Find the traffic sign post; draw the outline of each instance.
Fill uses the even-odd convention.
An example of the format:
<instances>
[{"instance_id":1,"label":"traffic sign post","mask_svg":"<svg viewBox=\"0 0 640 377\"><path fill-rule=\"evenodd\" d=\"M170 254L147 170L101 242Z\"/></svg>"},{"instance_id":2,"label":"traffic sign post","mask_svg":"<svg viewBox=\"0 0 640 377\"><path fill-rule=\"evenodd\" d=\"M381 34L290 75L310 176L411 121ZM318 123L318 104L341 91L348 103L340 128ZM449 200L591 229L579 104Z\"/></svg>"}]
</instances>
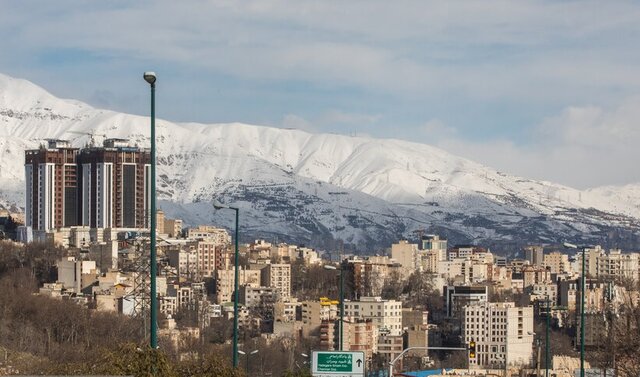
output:
<instances>
[{"instance_id":1,"label":"traffic sign post","mask_svg":"<svg viewBox=\"0 0 640 377\"><path fill-rule=\"evenodd\" d=\"M365 373L365 356L364 352L356 351L352 352L344 351L313 351L312 356L312 377L364 377Z\"/></svg>"}]
</instances>

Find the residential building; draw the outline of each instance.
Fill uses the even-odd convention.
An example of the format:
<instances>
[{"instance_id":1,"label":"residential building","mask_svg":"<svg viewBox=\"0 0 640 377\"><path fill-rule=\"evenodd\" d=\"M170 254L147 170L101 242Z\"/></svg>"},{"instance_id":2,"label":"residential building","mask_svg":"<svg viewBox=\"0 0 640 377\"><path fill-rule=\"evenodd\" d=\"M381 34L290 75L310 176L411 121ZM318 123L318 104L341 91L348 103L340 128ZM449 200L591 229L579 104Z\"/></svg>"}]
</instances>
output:
<instances>
[{"instance_id":1,"label":"residential building","mask_svg":"<svg viewBox=\"0 0 640 377\"><path fill-rule=\"evenodd\" d=\"M226 229L220 228L214 226L200 225L195 228L190 228L188 231L188 237L189 239L210 241L219 244L231 244L231 237Z\"/></svg>"},{"instance_id":2,"label":"residential building","mask_svg":"<svg viewBox=\"0 0 640 377\"><path fill-rule=\"evenodd\" d=\"M462 319L465 306L478 303L484 303L488 301L488 287L483 285L464 285L462 286L448 286L444 287L445 309L447 317Z\"/></svg>"},{"instance_id":3,"label":"residential building","mask_svg":"<svg viewBox=\"0 0 640 377\"><path fill-rule=\"evenodd\" d=\"M280 300L285 301L289 301L291 297L291 264L279 264L269 263L266 267L261 269L261 282L263 286L275 288Z\"/></svg>"},{"instance_id":4,"label":"residential building","mask_svg":"<svg viewBox=\"0 0 640 377\"><path fill-rule=\"evenodd\" d=\"M404 339L403 335L398 335L380 334L378 338L378 356L385 366L387 365L398 356L401 354L404 349ZM394 365L394 368L399 368L396 370L402 370L402 360L398 360Z\"/></svg>"},{"instance_id":5,"label":"residential building","mask_svg":"<svg viewBox=\"0 0 640 377\"><path fill-rule=\"evenodd\" d=\"M639 274L639 253L632 253L624 254L618 249L611 249L608 254L601 254L598 259L597 268L597 277L602 278L617 279L615 278L638 281Z\"/></svg>"},{"instance_id":6,"label":"residential building","mask_svg":"<svg viewBox=\"0 0 640 377\"><path fill-rule=\"evenodd\" d=\"M170 266L174 267L179 278L192 278L198 276L199 266L198 254L196 250L187 250L180 249L176 250L170 250L165 253L169 259Z\"/></svg>"},{"instance_id":7,"label":"residential building","mask_svg":"<svg viewBox=\"0 0 640 377\"><path fill-rule=\"evenodd\" d=\"M276 289L272 287L266 287L262 286L258 287L253 287L248 285L244 285L240 287L240 303L250 308L259 307L257 306L265 305L272 306L277 301L277 297L278 293Z\"/></svg>"},{"instance_id":8,"label":"residential building","mask_svg":"<svg viewBox=\"0 0 640 377\"><path fill-rule=\"evenodd\" d=\"M173 238L177 238L181 236L183 223L181 219L170 219L166 218L164 221L164 233L168 235L168 237Z\"/></svg>"},{"instance_id":9,"label":"residential building","mask_svg":"<svg viewBox=\"0 0 640 377\"><path fill-rule=\"evenodd\" d=\"M338 310L339 302L322 296L318 301L303 301L301 305L301 312L303 327L303 335L308 336L318 330L323 322L324 321L334 321L338 316ZM332 337L327 337L326 341Z\"/></svg>"},{"instance_id":10,"label":"residential building","mask_svg":"<svg viewBox=\"0 0 640 377\"><path fill-rule=\"evenodd\" d=\"M220 304L226 302L231 302L234 291L234 278L235 276L234 269L215 269L216 293L216 303ZM238 276L239 286L246 285L253 287L260 287L260 270L255 270L240 268Z\"/></svg>"},{"instance_id":11,"label":"residential building","mask_svg":"<svg viewBox=\"0 0 640 377\"><path fill-rule=\"evenodd\" d=\"M539 267L526 265L522 267L523 287L525 289L534 285L534 284L547 283L551 283L551 274L550 269L543 267Z\"/></svg>"},{"instance_id":12,"label":"residential building","mask_svg":"<svg viewBox=\"0 0 640 377\"><path fill-rule=\"evenodd\" d=\"M219 239L209 238L198 240L196 245L197 263L197 270L200 276L207 277L213 276L216 270L225 268L225 261L224 254L227 244L219 244Z\"/></svg>"},{"instance_id":13,"label":"residential building","mask_svg":"<svg viewBox=\"0 0 640 377\"><path fill-rule=\"evenodd\" d=\"M345 277L345 284L352 287L354 297L373 296L378 296L382 294L382 289L389 276L394 264L390 258L377 256L363 258L359 257L352 257L344 261L343 265Z\"/></svg>"},{"instance_id":14,"label":"residential building","mask_svg":"<svg viewBox=\"0 0 640 377\"><path fill-rule=\"evenodd\" d=\"M345 317L350 317L354 319L371 320L378 328L380 334L402 335L402 302L394 300L384 300L380 297L362 297L358 300L351 301L345 299L344 307L345 313Z\"/></svg>"},{"instance_id":15,"label":"residential building","mask_svg":"<svg viewBox=\"0 0 640 377\"><path fill-rule=\"evenodd\" d=\"M92 147L81 149L77 155L79 188L78 195L80 205L79 224L93 228L148 228L150 217L150 150L130 146L127 139L106 139L101 147Z\"/></svg>"},{"instance_id":16,"label":"residential building","mask_svg":"<svg viewBox=\"0 0 640 377\"><path fill-rule=\"evenodd\" d=\"M79 188L77 157L79 149L71 147L69 142L65 140L49 139L46 146L42 145L39 149L25 151L25 225L33 230L46 232L56 228L79 225L78 212L78 186Z\"/></svg>"},{"instance_id":17,"label":"residential building","mask_svg":"<svg viewBox=\"0 0 640 377\"><path fill-rule=\"evenodd\" d=\"M542 246L528 246L524 248L525 259L529 262L530 265L535 266L542 266L544 262L544 254L543 250L544 250Z\"/></svg>"},{"instance_id":18,"label":"residential building","mask_svg":"<svg viewBox=\"0 0 640 377\"><path fill-rule=\"evenodd\" d=\"M501 303L478 303L466 306L464 310L463 325L463 336L465 344L475 343L476 349L475 355L469 355L469 367L473 369L502 368L509 366L521 366L530 364L533 356L533 307L516 307L513 302L503 302Z\"/></svg>"},{"instance_id":19,"label":"residential building","mask_svg":"<svg viewBox=\"0 0 640 377\"><path fill-rule=\"evenodd\" d=\"M558 251L555 251L544 255L544 259L543 264L545 267L549 267L552 274L563 274L567 273L571 271L571 266L569 262L569 255L565 254Z\"/></svg>"},{"instance_id":20,"label":"residential building","mask_svg":"<svg viewBox=\"0 0 640 377\"><path fill-rule=\"evenodd\" d=\"M391 257L402 266L402 277L408 277L412 273L421 267L420 255L418 251L418 244L411 244L406 240L400 240L399 242L391 245Z\"/></svg>"}]
</instances>

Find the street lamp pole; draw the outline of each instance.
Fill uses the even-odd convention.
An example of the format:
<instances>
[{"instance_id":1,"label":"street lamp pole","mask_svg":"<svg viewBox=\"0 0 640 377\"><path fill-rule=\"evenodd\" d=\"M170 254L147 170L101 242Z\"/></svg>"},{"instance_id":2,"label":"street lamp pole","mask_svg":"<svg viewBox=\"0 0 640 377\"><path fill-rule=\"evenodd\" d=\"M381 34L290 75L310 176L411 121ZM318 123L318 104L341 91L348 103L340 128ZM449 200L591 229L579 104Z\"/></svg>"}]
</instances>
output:
<instances>
[{"instance_id":1,"label":"street lamp pole","mask_svg":"<svg viewBox=\"0 0 640 377\"><path fill-rule=\"evenodd\" d=\"M547 307L546 329L546 333L545 356L545 377L549 377L549 357L550 355L549 344L550 333L549 335L550 327L550 303L549 296L547 296L547 301L546 299Z\"/></svg>"},{"instance_id":2,"label":"street lamp pole","mask_svg":"<svg viewBox=\"0 0 640 377\"><path fill-rule=\"evenodd\" d=\"M233 329L233 367L238 368L238 320L239 282L239 237L238 239L239 231L239 208L235 207L231 207L218 202L214 201L213 205L215 209L230 209L235 211L235 238L234 261L234 304L233 308L234 312Z\"/></svg>"},{"instance_id":3,"label":"street lamp pole","mask_svg":"<svg viewBox=\"0 0 640 377\"><path fill-rule=\"evenodd\" d=\"M156 231L156 162L155 121L155 83L157 79L155 72L145 72L142 77L150 84L151 90L151 159L150 163L151 167L151 179L150 210L151 214L150 225L150 291L150 345L152 349L157 349L157 309L158 311L156 279L157 275Z\"/></svg>"},{"instance_id":4,"label":"street lamp pole","mask_svg":"<svg viewBox=\"0 0 640 377\"><path fill-rule=\"evenodd\" d=\"M340 345L339 350L343 352L343 335L344 313L344 287L343 268L341 264L340 269L340 322L339 326L340 336Z\"/></svg>"},{"instance_id":5,"label":"street lamp pole","mask_svg":"<svg viewBox=\"0 0 640 377\"><path fill-rule=\"evenodd\" d=\"M585 314L585 285L586 265L585 258L586 250L592 247L587 246L578 246L573 244L567 243L563 243L564 247L567 248L578 249L582 250L582 260L581 285L581 318L581 328L580 332L581 336L580 349L580 377L584 377L584 372L585 334L584 330Z\"/></svg>"},{"instance_id":6,"label":"street lamp pole","mask_svg":"<svg viewBox=\"0 0 640 377\"><path fill-rule=\"evenodd\" d=\"M339 294L340 306L340 313L339 334L339 350L343 352L343 333L344 311L344 285L343 268L340 264L340 272L339 276L340 282L339 286L340 286ZM328 270L338 270L335 266L328 265L324 265L324 268Z\"/></svg>"}]
</instances>

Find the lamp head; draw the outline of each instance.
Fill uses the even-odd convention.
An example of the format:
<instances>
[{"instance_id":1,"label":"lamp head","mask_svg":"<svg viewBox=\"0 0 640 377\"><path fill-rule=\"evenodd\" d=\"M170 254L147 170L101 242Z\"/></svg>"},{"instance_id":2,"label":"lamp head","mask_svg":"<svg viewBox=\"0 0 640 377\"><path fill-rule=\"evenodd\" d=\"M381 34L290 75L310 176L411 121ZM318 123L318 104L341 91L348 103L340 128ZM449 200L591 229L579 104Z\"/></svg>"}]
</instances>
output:
<instances>
[{"instance_id":1,"label":"lamp head","mask_svg":"<svg viewBox=\"0 0 640 377\"><path fill-rule=\"evenodd\" d=\"M576 249L578 248L577 245L566 242L564 242L563 245L565 248Z\"/></svg>"},{"instance_id":2,"label":"lamp head","mask_svg":"<svg viewBox=\"0 0 640 377\"><path fill-rule=\"evenodd\" d=\"M214 199L212 203L213 207L217 210L223 209L225 208L229 208L229 207L221 203L217 200Z\"/></svg>"},{"instance_id":3,"label":"lamp head","mask_svg":"<svg viewBox=\"0 0 640 377\"><path fill-rule=\"evenodd\" d=\"M323 265L324 269L329 270L336 270L338 269L334 266L330 265L324 265L324 267Z\"/></svg>"},{"instance_id":4,"label":"lamp head","mask_svg":"<svg viewBox=\"0 0 640 377\"><path fill-rule=\"evenodd\" d=\"M155 72L147 71L149 72L144 72L143 77L150 85L154 85L156 81L156 76Z\"/></svg>"},{"instance_id":5,"label":"lamp head","mask_svg":"<svg viewBox=\"0 0 640 377\"><path fill-rule=\"evenodd\" d=\"M256 349L257 350L253 350L255 351L250 352L250 355L253 355L258 353L260 351Z\"/></svg>"}]
</instances>

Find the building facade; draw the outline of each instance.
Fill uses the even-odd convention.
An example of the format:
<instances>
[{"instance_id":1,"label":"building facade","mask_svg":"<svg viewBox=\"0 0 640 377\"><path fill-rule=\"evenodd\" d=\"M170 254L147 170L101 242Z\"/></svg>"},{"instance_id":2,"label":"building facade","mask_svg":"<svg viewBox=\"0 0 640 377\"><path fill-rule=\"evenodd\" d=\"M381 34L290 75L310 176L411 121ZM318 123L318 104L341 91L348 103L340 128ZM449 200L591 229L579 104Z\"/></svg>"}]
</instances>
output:
<instances>
[{"instance_id":1,"label":"building facade","mask_svg":"<svg viewBox=\"0 0 640 377\"><path fill-rule=\"evenodd\" d=\"M469 353L469 368L503 368L507 366L521 366L529 364L532 360L533 354L533 307L516 307L513 302L504 302L502 303L479 303L466 306L464 310L463 329L464 342L468 344L475 343L476 351L473 355Z\"/></svg>"},{"instance_id":2,"label":"building facade","mask_svg":"<svg viewBox=\"0 0 640 377\"><path fill-rule=\"evenodd\" d=\"M25 225L37 231L49 231L53 229L78 225L78 175L77 156L80 149L71 147L68 141L52 139L46 145L42 145L39 149L25 151L25 192L26 196L25 209Z\"/></svg>"}]
</instances>

